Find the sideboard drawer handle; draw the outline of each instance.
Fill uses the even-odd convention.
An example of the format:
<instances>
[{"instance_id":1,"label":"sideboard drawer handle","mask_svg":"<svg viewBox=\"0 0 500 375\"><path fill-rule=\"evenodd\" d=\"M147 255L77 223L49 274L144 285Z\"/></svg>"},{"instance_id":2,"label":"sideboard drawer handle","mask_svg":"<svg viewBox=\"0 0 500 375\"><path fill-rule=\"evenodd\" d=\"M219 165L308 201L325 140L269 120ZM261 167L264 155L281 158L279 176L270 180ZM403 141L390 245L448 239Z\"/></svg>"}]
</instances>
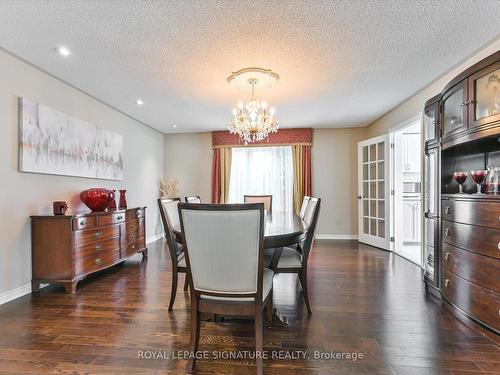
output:
<instances>
[{"instance_id":1,"label":"sideboard drawer handle","mask_svg":"<svg viewBox=\"0 0 500 375\"><path fill-rule=\"evenodd\" d=\"M446 252L444 258L445 256L445 260L448 260L449 258L450 253L448 252Z\"/></svg>"},{"instance_id":2,"label":"sideboard drawer handle","mask_svg":"<svg viewBox=\"0 0 500 375\"><path fill-rule=\"evenodd\" d=\"M497 247L500 251L500 241L497 246Z\"/></svg>"},{"instance_id":3,"label":"sideboard drawer handle","mask_svg":"<svg viewBox=\"0 0 500 375\"><path fill-rule=\"evenodd\" d=\"M101 245L103 244L97 244L95 248L95 250L101 250L103 246Z\"/></svg>"},{"instance_id":4,"label":"sideboard drawer handle","mask_svg":"<svg viewBox=\"0 0 500 375\"><path fill-rule=\"evenodd\" d=\"M132 224L130 227L131 231L132 230L135 228Z\"/></svg>"},{"instance_id":5,"label":"sideboard drawer handle","mask_svg":"<svg viewBox=\"0 0 500 375\"><path fill-rule=\"evenodd\" d=\"M95 264L99 264L103 261L99 258L96 258L94 262Z\"/></svg>"},{"instance_id":6,"label":"sideboard drawer handle","mask_svg":"<svg viewBox=\"0 0 500 375\"><path fill-rule=\"evenodd\" d=\"M130 239L134 239L136 237L134 235L130 235Z\"/></svg>"},{"instance_id":7,"label":"sideboard drawer handle","mask_svg":"<svg viewBox=\"0 0 500 375\"><path fill-rule=\"evenodd\" d=\"M123 219L123 215L122 217L121 215L117 217L117 220L122 220Z\"/></svg>"},{"instance_id":8,"label":"sideboard drawer handle","mask_svg":"<svg viewBox=\"0 0 500 375\"><path fill-rule=\"evenodd\" d=\"M444 283L446 287L449 287L451 284L449 279L445 279Z\"/></svg>"},{"instance_id":9,"label":"sideboard drawer handle","mask_svg":"<svg viewBox=\"0 0 500 375\"><path fill-rule=\"evenodd\" d=\"M79 222L80 227L81 226L83 226L87 223L83 220Z\"/></svg>"},{"instance_id":10,"label":"sideboard drawer handle","mask_svg":"<svg viewBox=\"0 0 500 375\"><path fill-rule=\"evenodd\" d=\"M102 232L97 232L93 235L96 237L100 237L102 234Z\"/></svg>"},{"instance_id":11,"label":"sideboard drawer handle","mask_svg":"<svg viewBox=\"0 0 500 375\"><path fill-rule=\"evenodd\" d=\"M135 245L132 245L131 248L133 251L135 249Z\"/></svg>"},{"instance_id":12,"label":"sideboard drawer handle","mask_svg":"<svg viewBox=\"0 0 500 375\"><path fill-rule=\"evenodd\" d=\"M451 234L451 230L449 228L445 228L445 236L449 237Z\"/></svg>"},{"instance_id":13,"label":"sideboard drawer handle","mask_svg":"<svg viewBox=\"0 0 500 375\"><path fill-rule=\"evenodd\" d=\"M451 210L449 206L446 206L444 210L445 214L450 214L451 212Z\"/></svg>"}]
</instances>

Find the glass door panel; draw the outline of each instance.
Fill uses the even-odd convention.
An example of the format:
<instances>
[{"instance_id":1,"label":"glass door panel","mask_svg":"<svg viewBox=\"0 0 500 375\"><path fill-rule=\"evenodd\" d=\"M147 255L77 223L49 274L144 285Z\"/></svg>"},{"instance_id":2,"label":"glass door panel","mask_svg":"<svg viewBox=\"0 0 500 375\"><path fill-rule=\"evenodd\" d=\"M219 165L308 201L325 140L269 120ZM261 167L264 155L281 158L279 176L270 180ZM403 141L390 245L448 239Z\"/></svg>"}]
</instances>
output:
<instances>
[{"instance_id":1,"label":"glass door panel","mask_svg":"<svg viewBox=\"0 0 500 375\"><path fill-rule=\"evenodd\" d=\"M464 82L458 84L447 93L443 98L443 121L442 126L443 132L442 136L444 138L452 134L460 131L466 129L466 98L465 91L466 87Z\"/></svg>"},{"instance_id":2,"label":"glass door panel","mask_svg":"<svg viewBox=\"0 0 500 375\"><path fill-rule=\"evenodd\" d=\"M425 109L424 116L424 142L437 142L439 138L437 123L438 111L438 103L431 105Z\"/></svg>"},{"instance_id":3,"label":"glass door panel","mask_svg":"<svg viewBox=\"0 0 500 375\"><path fill-rule=\"evenodd\" d=\"M370 140L360 142L358 146L359 166L358 174L359 180L359 188L360 194L358 195L359 203L359 233L360 241L379 247L389 249L388 228L389 221L385 214L389 212L388 203L386 190L389 186L387 164L385 158L388 154L388 136L383 136Z\"/></svg>"},{"instance_id":4,"label":"glass door panel","mask_svg":"<svg viewBox=\"0 0 500 375\"><path fill-rule=\"evenodd\" d=\"M497 62L473 75L469 79L469 90L471 99L472 99L469 105L469 117L471 122L471 126L479 126L498 121L500 121L500 62Z\"/></svg>"}]
</instances>

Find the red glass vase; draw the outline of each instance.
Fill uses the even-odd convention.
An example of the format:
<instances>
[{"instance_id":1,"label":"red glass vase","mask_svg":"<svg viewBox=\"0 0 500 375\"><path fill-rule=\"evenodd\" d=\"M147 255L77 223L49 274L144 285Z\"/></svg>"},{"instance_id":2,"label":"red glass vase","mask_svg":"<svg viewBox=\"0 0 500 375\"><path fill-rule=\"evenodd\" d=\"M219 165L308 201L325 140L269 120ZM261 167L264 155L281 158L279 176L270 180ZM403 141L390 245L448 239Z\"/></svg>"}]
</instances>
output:
<instances>
[{"instance_id":1,"label":"red glass vase","mask_svg":"<svg viewBox=\"0 0 500 375\"><path fill-rule=\"evenodd\" d=\"M115 197L115 190L108 190L112 192L113 196L109 205L107 209L109 210L107 211L112 211L117 209L117 207Z\"/></svg>"},{"instance_id":2,"label":"red glass vase","mask_svg":"<svg viewBox=\"0 0 500 375\"><path fill-rule=\"evenodd\" d=\"M122 209L127 209L126 193L126 190L119 190L120 194L119 203L119 208Z\"/></svg>"},{"instance_id":3,"label":"red glass vase","mask_svg":"<svg viewBox=\"0 0 500 375\"><path fill-rule=\"evenodd\" d=\"M104 211L110 205L111 201L114 197L114 193L112 191L102 188L93 188L84 191L80 193L80 198L83 203L90 209L95 212Z\"/></svg>"}]
</instances>

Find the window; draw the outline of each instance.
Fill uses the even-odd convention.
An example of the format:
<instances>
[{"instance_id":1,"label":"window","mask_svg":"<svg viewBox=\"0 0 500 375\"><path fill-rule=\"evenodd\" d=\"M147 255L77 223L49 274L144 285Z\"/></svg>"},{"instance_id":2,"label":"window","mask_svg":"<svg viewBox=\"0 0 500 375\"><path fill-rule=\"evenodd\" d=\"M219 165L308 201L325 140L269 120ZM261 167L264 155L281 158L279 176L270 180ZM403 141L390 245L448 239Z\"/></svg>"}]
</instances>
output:
<instances>
[{"instance_id":1,"label":"window","mask_svg":"<svg viewBox=\"0 0 500 375\"><path fill-rule=\"evenodd\" d=\"M273 211L293 211L293 174L292 151L290 146L284 147L262 147L232 148L231 174L228 199L229 203L242 203L245 195L253 195L272 194L273 198Z\"/></svg>"}]
</instances>

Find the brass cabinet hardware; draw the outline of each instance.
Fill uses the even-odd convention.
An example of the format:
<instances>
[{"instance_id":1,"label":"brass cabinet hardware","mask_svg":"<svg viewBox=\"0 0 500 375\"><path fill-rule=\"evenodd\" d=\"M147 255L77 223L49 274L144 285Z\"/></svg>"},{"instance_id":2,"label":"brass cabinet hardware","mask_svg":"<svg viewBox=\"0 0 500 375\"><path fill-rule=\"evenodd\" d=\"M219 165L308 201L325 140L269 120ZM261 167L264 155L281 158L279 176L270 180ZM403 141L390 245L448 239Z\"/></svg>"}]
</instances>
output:
<instances>
[{"instance_id":1,"label":"brass cabinet hardware","mask_svg":"<svg viewBox=\"0 0 500 375\"><path fill-rule=\"evenodd\" d=\"M444 281L444 285L447 287L449 287L451 284L449 279L445 279Z\"/></svg>"},{"instance_id":2,"label":"brass cabinet hardware","mask_svg":"<svg viewBox=\"0 0 500 375\"><path fill-rule=\"evenodd\" d=\"M95 264L100 264L102 261L102 259L98 258L97 257L94 261Z\"/></svg>"},{"instance_id":3,"label":"brass cabinet hardware","mask_svg":"<svg viewBox=\"0 0 500 375\"><path fill-rule=\"evenodd\" d=\"M450 253L448 252L447 251L444 255L445 260L448 260L449 258Z\"/></svg>"}]
</instances>

